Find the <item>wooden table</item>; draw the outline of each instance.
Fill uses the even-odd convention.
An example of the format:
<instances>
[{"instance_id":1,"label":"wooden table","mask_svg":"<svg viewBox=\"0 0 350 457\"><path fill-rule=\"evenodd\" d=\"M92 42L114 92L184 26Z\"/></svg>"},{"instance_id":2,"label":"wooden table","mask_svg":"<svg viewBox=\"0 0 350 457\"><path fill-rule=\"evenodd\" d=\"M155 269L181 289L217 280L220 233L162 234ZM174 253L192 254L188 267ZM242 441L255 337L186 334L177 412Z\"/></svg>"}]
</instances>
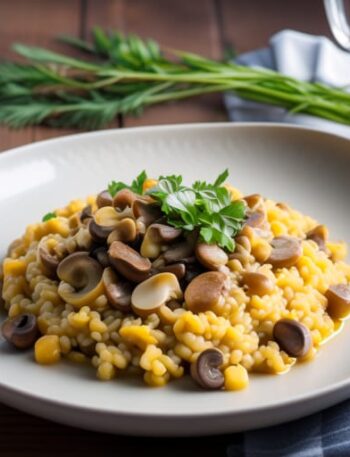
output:
<instances>
[{"instance_id":1,"label":"wooden table","mask_svg":"<svg viewBox=\"0 0 350 457\"><path fill-rule=\"evenodd\" d=\"M92 26L96 25L135 33L158 40L162 45L200 53L218 59L226 48L232 48L238 53L266 45L271 34L285 28L292 28L308 33L329 35L321 0L305 1L255 0L0 0L0 57L11 57L10 44L19 41L39 46L48 46L59 51L65 49L53 39L57 34L69 34L87 38ZM240 436L233 437L225 436L201 439L149 439L114 436L83 431L56 424L20 412L0 404L0 455L6 457L24 456L29 457L40 456L47 457L132 456L151 455L155 457L164 455L185 457L197 454L206 457L224 455L227 444L241 440ZM214 95L151 108L140 118L121 118L112 125L119 128L153 124L195 122L215 122L228 120L220 95ZM0 127L0 151L24 144L75 132L68 130L61 130L38 127L14 131Z\"/></svg>"}]
</instances>

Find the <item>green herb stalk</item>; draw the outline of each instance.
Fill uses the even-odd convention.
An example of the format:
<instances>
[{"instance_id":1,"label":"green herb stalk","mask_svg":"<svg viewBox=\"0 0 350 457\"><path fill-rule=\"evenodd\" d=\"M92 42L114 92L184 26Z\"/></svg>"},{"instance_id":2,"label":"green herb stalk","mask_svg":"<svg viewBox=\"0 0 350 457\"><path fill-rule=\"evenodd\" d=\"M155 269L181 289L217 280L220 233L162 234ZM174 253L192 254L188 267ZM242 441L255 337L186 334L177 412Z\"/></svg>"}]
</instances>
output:
<instances>
[{"instance_id":1,"label":"green herb stalk","mask_svg":"<svg viewBox=\"0 0 350 457\"><path fill-rule=\"evenodd\" d=\"M160 50L158 44L151 40L144 40L132 35L126 36L116 33L106 33L98 28L94 28L92 43L70 37L60 37L63 42L88 54L86 59L71 57L44 49L15 44L13 49L28 60L27 64L8 62L0 63L0 123L15 128L31 125L46 124L57 126L93 129L107 125L119 114L139 115L147 106L209 93L231 91L244 98L287 108L291 112L302 112L345 124L350 124L350 94L341 88L333 88L317 83L303 82L270 70L259 68L250 68L233 63L214 61L195 54L177 51L167 51L171 58L167 58Z\"/></svg>"}]
</instances>

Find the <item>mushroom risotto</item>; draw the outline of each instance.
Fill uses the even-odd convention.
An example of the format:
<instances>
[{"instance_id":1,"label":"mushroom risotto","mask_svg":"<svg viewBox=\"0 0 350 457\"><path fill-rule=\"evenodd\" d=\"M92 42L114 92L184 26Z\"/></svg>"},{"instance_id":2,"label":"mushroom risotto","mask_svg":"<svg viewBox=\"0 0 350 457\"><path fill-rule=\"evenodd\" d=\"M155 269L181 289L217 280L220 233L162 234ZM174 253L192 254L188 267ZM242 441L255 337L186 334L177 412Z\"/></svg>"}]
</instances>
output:
<instances>
[{"instance_id":1,"label":"mushroom risotto","mask_svg":"<svg viewBox=\"0 0 350 457\"><path fill-rule=\"evenodd\" d=\"M23 236L11 243L0 273L3 306L9 314L2 327L3 338L20 350L34 347L34 359L41 364L57 363L62 357L78 362L91 362L100 380L109 380L124 374L142 376L147 385L160 386L188 372L198 385L206 389L238 390L248 386L250 372L275 374L287 372L294 363L313 359L321 344L342 327L342 321L350 312L350 266L345 263L346 244L329 240L327 228L283 203L277 203L258 194L244 196L236 189L225 183L228 174L226 170L211 184L197 180L190 188L183 184L181 176L161 176L156 180L148 178L143 171L130 185L113 181L105 191L84 201L74 200L68 206L45 215L42 221L28 226Z\"/></svg>"}]
</instances>

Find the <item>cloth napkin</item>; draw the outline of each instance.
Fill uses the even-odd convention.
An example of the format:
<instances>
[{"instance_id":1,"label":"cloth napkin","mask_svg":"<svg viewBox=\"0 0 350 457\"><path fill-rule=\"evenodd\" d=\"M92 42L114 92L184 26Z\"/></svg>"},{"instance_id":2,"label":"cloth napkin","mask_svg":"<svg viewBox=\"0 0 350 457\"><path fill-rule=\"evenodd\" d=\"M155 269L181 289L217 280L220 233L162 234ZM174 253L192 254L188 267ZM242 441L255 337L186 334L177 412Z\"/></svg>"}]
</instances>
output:
<instances>
[{"instance_id":1,"label":"cloth napkin","mask_svg":"<svg viewBox=\"0 0 350 457\"><path fill-rule=\"evenodd\" d=\"M273 427L247 432L240 436L234 435L232 444L227 448L227 457L350 457L350 400L349 400L326 410L299 420ZM244 65L266 67L303 80L322 82L334 86L350 86L350 54L337 48L331 41L324 37L313 36L289 30L278 33L271 38L270 47L241 55L236 61ZM333 122L301 114L291 115L284 109L267 105L243 100L236 96L229 94L224 97L231 121L257 121L290 123L304 125L350 137L350 128Z\"/></svg>"},{"instance_id":2,"label":"cloth napkin","mask_svg":"<svg viewBox=\"0 0 350 457\"><path fill-rule=\"evenodd\" d=\"M320 82L337 87L350 87L350 53L340 49L326 37L310 35L291 30L284 30L271 37L269 47L244 54L237 58L236 62L240 64L255 67L263 67L275 70L283 74L303 80L313 82ZM350 137L350 127L326 120L303 114L289 114L287 110L279 107L248 101L242 99L232 94L226 94L225 101L229 114L230 120L237 122L255 121L264 122L280 122L304 125L345 136Z\"/></svg>"}]
</instances>

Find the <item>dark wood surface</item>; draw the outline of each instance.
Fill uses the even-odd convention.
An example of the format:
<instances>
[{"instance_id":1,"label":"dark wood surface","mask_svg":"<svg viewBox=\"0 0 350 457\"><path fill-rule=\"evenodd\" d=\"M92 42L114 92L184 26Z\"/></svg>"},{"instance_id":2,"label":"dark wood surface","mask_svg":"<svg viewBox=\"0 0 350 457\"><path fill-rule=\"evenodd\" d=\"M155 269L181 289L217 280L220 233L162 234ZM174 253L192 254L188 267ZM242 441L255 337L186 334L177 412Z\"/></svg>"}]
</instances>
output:
<instances>
[{"instance_id":1,"label":"dark wood surface","mask_svg":"<svg viewBox=\"0 0 350 457\"><path fill-rule=\"evenodd\" d=\"M197 52L213 58L220 58L225 48L230 48L239 53L266 45L271 34L285 28L293 28L308 33L329 35L321 0L306 1L302 0L285 1L277 0L4 0L0 0L0 57L11 57L10 44L18 40L35 45L49 46L60 51L64 48L53 39L56 35L64 33L87 38L92 25L119 29L159 40L162 45ZM240 440L241 436L226 436L196 439L151 439L114 436L89 432L60 425L25 414L0 404L0 457L29 456L55 457L124 456L193 456L197 454L204 457L225 455L227 445ZM221 97L213 95L151 108L140 118L121 118L112 123L114 128L170 123L226 121L227 117ZM74 133L70 130L61 130L38 127L14 131L0 127L0 151L39 140Z\"/></svg>"}]
</instances>

